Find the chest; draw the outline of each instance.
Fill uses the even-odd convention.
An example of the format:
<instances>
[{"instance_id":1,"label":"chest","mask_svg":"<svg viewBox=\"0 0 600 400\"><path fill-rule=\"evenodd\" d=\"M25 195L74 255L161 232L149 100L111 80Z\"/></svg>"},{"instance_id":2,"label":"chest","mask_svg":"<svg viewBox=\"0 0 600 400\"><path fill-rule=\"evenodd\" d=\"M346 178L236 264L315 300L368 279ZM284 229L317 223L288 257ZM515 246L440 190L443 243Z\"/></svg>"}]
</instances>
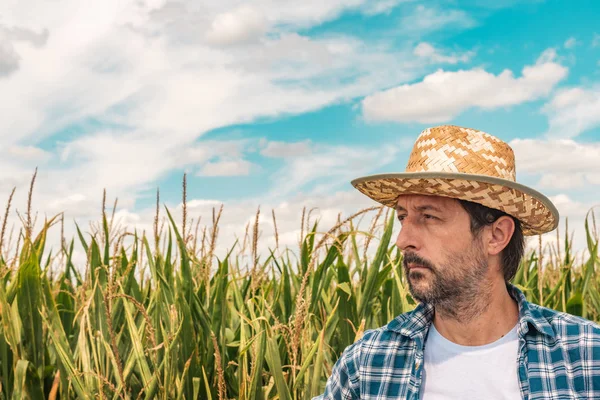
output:
<instances>
[{"instance_id":1,"label":"chest","mask_svg":"<svg viewBox=\"0 0 600 400\"><path fill-rule=\"evenodd\" d=\"M431 341L424 353L424 361L419 396L420 400L473 399L491 399L522 400L521 383L518 376L518 341L515 334L514 340L508 340L491 345L479 346L463 346L444 341Z\"/></svg>"},{"instance_id":2,"label":"chest","mask_svg":"<svg viewBox=\"0 0 600 400\"><path fill-rule=\"evenodd\" d=\"M546 349L543 353L534 345L520 345L511 349L504 349L511 354L489 354L488 358L476 361L464 359L447 364L448 368L436 368L424 351L419 349L412 343L392 349L388 348L383 351L376 351L365 357L363 366L360 370L360 387L361 399L384 400L394 399L421 400L430 400L473 398L483 398L478 395L465 397L471 384L473 393L483 394L488 386L499 390L494 392L501 397L483 397L488 398L537 400L542 399L585 399L594 398L592 391L600 389L600 381L588 382L581 367L569 362L561 348ZM427 398L428 386L432 389ZM481 371L485 367L489 368L487 372ZM443 390L446 385L450 390ZM430 394L437 393L437 397Z\"/></svg>"}]
</instances>

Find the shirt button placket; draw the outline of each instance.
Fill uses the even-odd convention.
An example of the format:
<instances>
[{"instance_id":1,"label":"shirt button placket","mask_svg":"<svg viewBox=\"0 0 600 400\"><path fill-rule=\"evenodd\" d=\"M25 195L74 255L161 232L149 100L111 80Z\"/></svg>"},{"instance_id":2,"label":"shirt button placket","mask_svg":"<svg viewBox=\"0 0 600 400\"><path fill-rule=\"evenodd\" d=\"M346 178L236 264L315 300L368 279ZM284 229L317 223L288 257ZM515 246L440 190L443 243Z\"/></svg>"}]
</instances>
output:
<instances>
[{"instance_id":1,"label":"shirt button placket","mask_svg":"<svg viewBox=\"0 0 600 400\"><path fill-rule=\"evenodd\" d=\"M423 351L417 351L415 358L415 366L414 370L415 376L415 382L414 386L415 390L413 399L418 400L420 396L419 396L421 388L422 379L423 361Z\"/></svg>"},{"instance_id":2,"label":"shirt button placket","mask_svg":"<svg viewBox=\"0 0 600 400\"><path fill-rule=\"evenodd\" d=\"M526 352L527 350L525 341L521 339L518 361L519 387L520 385L523 400L528 400L529 396L529 385L526 368Z\"/></svg>"}]
</instances>

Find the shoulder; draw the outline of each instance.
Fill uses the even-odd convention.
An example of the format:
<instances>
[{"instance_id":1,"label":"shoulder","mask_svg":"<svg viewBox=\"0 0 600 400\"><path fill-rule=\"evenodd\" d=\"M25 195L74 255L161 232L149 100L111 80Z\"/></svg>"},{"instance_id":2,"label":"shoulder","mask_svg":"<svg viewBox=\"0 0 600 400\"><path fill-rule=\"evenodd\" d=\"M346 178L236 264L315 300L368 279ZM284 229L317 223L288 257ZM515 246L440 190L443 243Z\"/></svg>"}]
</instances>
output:
<instances>
[{"instance_id":1,"label":"shoulder","mask_svg":"<svg viewBox=\"0 0 600 400\"><path fill-rule=\"evenodd\" d=\"M588 319L564 312L559 311L538 305L530 303L529 307L537 312L551 327L556 336L563 341L579 341L583 344L592 344L591 342L584 343L581 341L593 341L594 345L600 347L600 325L597 323Z\"/></svg>"},{"instance_id":2,"label":"shoulder","mask_svg":"<svg viewBox=\"0 0 600 400\"><path fill-rule=\"evenodd\" d=\"M362 337L346 348L343 355L348 359L354 359L358 364L364 355L371 355L375 353L390 351L401 348L403 344L408 343L412 340L405 335L406 325L412 326L415 317L414 310L398 316L385 325L378 328L366 330L363 334Z\"/></svg>"}]
</instances>

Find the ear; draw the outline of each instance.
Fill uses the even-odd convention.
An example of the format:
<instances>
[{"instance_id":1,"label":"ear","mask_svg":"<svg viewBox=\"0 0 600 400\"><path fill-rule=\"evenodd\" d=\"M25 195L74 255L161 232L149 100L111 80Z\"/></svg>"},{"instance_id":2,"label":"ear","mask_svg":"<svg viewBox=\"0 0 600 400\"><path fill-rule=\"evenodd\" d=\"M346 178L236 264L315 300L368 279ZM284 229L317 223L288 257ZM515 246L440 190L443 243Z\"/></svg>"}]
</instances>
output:
<instances>
[{"instance_id":1,"label":"ear","mask_svg":"<svg viewBox=\"0 0 600 400\"><path fill-rule=\"evenodd\" d=\"M510 217L505 215L497 219L491 226L490 236L488 244L488 253L491 255L497 255L507 246L515 230L515 225L514 220Z\"/></svg>"}]
</instances>

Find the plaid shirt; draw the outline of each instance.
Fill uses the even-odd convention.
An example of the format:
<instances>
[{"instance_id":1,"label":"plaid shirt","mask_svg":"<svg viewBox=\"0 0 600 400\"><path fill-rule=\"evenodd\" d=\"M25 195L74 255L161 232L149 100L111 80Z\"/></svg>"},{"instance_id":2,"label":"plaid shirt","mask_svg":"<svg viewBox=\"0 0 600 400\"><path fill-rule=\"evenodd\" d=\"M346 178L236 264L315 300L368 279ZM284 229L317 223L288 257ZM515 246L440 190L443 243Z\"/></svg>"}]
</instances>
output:
<instances>
[{"instance_id":1,"label":"plaid shirt","mask_svg":"<svg viewBox=\"0 0 600 400\"><path fill-rule=\"evenodd\" d=\"M588 320L529 303L521 291L509 283L509 293L519 304L519 320L518 325L519 349L516 365L522 399L600 399L600 326ZM422 380L422 369L425 340L434 314L433 306L420 303L413 311L400 315L385 326L378 329L366 331L361 339L346 348L334 367L323 394L314 399L403 399L418 400Z\"/></svg>"}]
</instances>

